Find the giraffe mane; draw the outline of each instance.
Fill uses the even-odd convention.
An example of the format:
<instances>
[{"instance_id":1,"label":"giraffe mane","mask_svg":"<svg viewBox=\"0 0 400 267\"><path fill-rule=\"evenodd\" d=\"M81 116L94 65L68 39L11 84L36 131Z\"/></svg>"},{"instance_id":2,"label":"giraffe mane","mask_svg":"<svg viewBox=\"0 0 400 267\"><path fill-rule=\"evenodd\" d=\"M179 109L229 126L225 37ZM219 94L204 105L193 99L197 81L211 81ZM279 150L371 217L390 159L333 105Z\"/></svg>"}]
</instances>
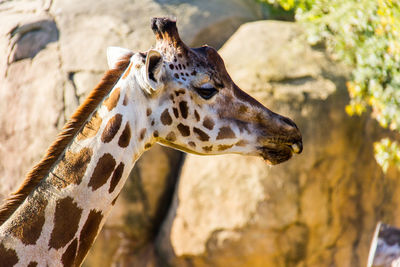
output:
<instances>
[{"instance_id":1,"label":"giraffe mane","mask_svg":"<svg viewBox=\"0 0 400 267\"><path fill-rule=\"evenodd\" d=\"M129 64L132 53L124 56L116 65L115 68L107 71L98 85L94 88L86 99L74 113L58 135L55 141L48 149L45 155L39 163L31 169L19 189L10 195L3 203L0 207L0 225L2 225L16 210L23 202L49 171L63 153L66 147L72 140L80 130L89 117L104 98L112 89Z\"/></svg>"}]
</instances>

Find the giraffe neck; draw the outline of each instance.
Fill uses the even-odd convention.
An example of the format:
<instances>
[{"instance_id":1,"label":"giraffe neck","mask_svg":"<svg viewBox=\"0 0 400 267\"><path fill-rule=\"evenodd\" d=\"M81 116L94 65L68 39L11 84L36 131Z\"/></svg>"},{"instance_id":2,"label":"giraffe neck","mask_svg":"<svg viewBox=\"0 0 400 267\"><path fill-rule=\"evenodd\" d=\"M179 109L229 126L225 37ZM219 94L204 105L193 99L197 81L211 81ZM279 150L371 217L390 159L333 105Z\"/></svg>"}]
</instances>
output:
<instances>
[{"instance_id":1,"label":"giraffe neck","mask_svg":"<svg viewBox=\"0 0 400 267\"><path fill-rule=\"evenodd\" d=\"M82 129L65 149L63 154L39 184L4 224L0 225L0 258L7 258L24 266L32 262L37 262L38 266L55 265L78 265L82 262L103 224L111 208L114 204L135 162L146 148L150 147L152 138L148 129L148 122L143 92L133 80L125 80L121 78L104 101L92 114Z\"/></svg>"}]
</instances>

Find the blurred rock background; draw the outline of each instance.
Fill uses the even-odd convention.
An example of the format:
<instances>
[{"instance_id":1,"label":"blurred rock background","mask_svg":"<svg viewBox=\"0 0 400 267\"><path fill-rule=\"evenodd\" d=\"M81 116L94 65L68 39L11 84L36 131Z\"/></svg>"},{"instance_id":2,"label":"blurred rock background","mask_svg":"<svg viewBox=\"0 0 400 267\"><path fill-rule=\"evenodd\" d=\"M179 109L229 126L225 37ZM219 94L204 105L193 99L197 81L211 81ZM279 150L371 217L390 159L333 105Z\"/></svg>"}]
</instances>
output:
<instances>
[{"instance_id":1,"label":"blurred rock background","mask_svg":"<svg viewBox=\"0 0 400 267\"><path fill-rule=\"evenodd\" d=\"M149 25L151 16L177 16L181 37L189 46L198 46L206 43L219 49L230 73L239 86L273 110L294 119L303 133L305 152L283 164L271 168L258 158L235 156L201 157L189 155L156 145L138 161L114 209L83 266L365 266L370 241L377 221L381 220L394 225L400 225L400 184L396 178L399 173L390 168L385 176L374 160L372 145L374 141L391 134L380 128L368 115L349 117L344 110L349 98L345 84L350 72L345 66L333 61L322 46L310 47L303 36L301 27L295 23L269 20L275 16L268 7L253 0L169 0L63 1L57 0L21 1L0 1L0 201L19 186L27 171L39 160L64 123L93 87L97 84L107 67L105 49L109 46L127 47L135 51L146 51L155 41Z\"/></svg>"}]
</instances>

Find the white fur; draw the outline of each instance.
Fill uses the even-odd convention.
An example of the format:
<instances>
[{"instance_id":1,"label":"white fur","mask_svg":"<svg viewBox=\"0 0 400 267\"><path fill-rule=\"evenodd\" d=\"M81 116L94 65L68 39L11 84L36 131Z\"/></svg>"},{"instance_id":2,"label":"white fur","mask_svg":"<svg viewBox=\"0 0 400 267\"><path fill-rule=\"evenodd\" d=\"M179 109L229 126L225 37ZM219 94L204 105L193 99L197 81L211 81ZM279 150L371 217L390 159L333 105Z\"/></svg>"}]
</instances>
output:
<instances>
[{"instance_id":1,"label":"white fur","mask_svg":"<svg viewBox=\"0 0 400 267\"><path fill-rule=\"evenodd\" d=\"M112 46L107 48L107 59L108 65L110 69L114 69L119 61L125 56L133 53L131 50L119 47L116 47Z\"/></svg>"}]
</instances>

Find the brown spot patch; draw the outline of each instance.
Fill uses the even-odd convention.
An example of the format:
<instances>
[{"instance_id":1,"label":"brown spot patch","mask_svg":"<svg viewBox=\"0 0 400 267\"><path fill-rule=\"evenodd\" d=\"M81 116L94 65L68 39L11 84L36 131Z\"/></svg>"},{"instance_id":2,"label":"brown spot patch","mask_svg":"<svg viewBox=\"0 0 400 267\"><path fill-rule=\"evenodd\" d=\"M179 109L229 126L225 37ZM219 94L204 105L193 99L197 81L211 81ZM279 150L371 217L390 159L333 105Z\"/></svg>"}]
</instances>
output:
<instances>
[{"instance_id":1,"label":"brown spot patch","mask_svg":"<svg viewBox=\"0 0 400 267\"><path fill-rule=\"evenodd\" d=\"M116 114L109 120L102 134L101 138L102 142L107 143L111 142L117 133L120 128L122 120L122 115L120 114Z\"/></svg>"},{"instance_id":2,"label":"brown spot patch","mask_svg":"<svg viewBox=\"0 0 400 267\"><path fill-rule=\"evenodd\" d=\"M169 64L169 67L172 71L174 69L174 65L173 64Z\"/></svg>"},{"instance_id":3,"label":"brown spot patch","mask_svg":"<svg viewBox=\"0 0 400 267\"><path fill-rule=\"evenodd\" d=\"M149 116L151 115L152 111L150 108L147 108L146 111L146 115Z\"/></svg>"},{"instance_id":4,"label":"brown spot patch","mask_svg":"<svg viewBox=\"0 0 400 267\"><path fill-rule=\"evenodd\" d=\"M166 136L166 140L172 142L176 140L176 136L174 132L172 132L168 133L168 135Z\"/></svg>"},{"instance_id":5,"label":"brown spot patch","mask_svg":"<svg viewBox=\"0 0 400 267\"><path fill-rule=\"evenodd\" d=\"M103 104L106 106L109 111L110 111L117 106L120 96L120 88L118 87L117 86L105 100Z\"/></svg>"},{"instance_id":6,"label":"brown spot patch","mask_svg":"<svg viewBox=\"0 0 400 267\"><path fill-rule=\"evenodd\" d=\"M239 146L245 146L248 142L244 140L241 140L239 141L234 145Z\"/></svg>"},{"instance_id":7,"label":"brown spot patch","mask_svg":"<svg viewBox=\"0 0 400 267\"><path fill-rule=\"evenodd\" d=\"M33 200L30 207L20 216L21 219L13 222L13 226L11 229L11 233L16 237L22 241L25 245L34 245L42 233L42 229L45 222L45 211L48 201L44 197L40 197Z\"/></svg>"},{"instance_id":8,"label":"brown spot patch","mask_svg":"<svg viewBox=\"0 0 400 267\"><path fill-rule=\"evenodd\" d=\"M196 70L193 70L191 73L192 76L195 76L197 74Z\"/></svg>"},{"instance_id":9,"label":"brown spot patch","mask_svg":"<svg viewBox=\"0 0 400 267\"><path fill-rule=\"evenodd\" d=\"M110 193L112 193L122 177L123 172L124 168L124 163L121 162L117 167L114 172L112 178L111 177L110 187L108 191Z\"/></svg>"},{"instance_id":10,"label":"brown spot patch","mask_svg":"<svg viewBox=\"0 0 400 267\"><path fill-rule=\"evenodd\" d=\"M53 173L56 178L52 179L51 183L58 188L63 188L71 184L75 184L79 185L80 184L85 173L92 156L92 149L88 148L84 148L77 153L72 152L67 150L62 159L56 167L53 172Z\"/></svg>"},{"instance_id":11,"label":"brown spot patch","mask_svg":"<svg viewBox=\"0 0 400 267\"><path fill-rule=\"evenodd\" d=\"M191 140L188 144L192 147L196 147L196 144L192 141Z\"/></svg>"},{"instance_id":12,"label":"brown spot patch","mask_svg":"<svg viewBox=\"0 0 400 267\"><path fill-rule=\"evenodd\" d=\"M171 125L172 123L172 119L168 111L168 109L165 109L161 115L160 119L163 124L166 125Z\"/></svg>"},{"instance_id":13,"label":"brown spot patch","mask_svg":"<svg viewBox=\"0 0 400 267\"><path fill-rule=\"evenodd\" d=\"M75 263L78 267L81 264L88 251L92 245L98 233L103 216L100 211L92 210L91 210L85 223L82 228L79 238L79 245L76 259Z\"/></svg>"},{"instance_id":14,"label":"brown spot patch","mask_svg":"<svg viewBox=\"0 0 400 267\"><path fill-rule=\"evenodd\" d=\"M123 148L127 147L129 145L131 137L131 132L129 124L129 122L127 122L125 127L118 141L118 145Z\"/></svg>"},{"instance_id":15,"label":"brown spot patch","mask_svg":"<svg viewBox=\"0 0 400 267\"><path fill-rule=\"evenodd\" d=\"M173 111L175 118L178 118L179 117L179 113L177 107L176 109L174 106Z\"/></svg>"},{"instance_id":16,"label":"brown spot patch","mask_svg":"<svg viewBox=\"0 0 400 267\"><path fill-rule=\"evenodd\" d=\"M210 146L206 146L202 147L205 152L211 152L213 148L213 147L211 144Z\"/></svg>"},{"instance_id":17,"label":"brown spot patch","mask_svg":"<svg viewBox=\"0 0 400 267\"><path fill-rule=\"evenodd\" d=\"M155 122L156 121L152 120L151 125L152 126L154 126Z\"/></svg>"},{"instance_id":18,"label":"brown spot patch","mask_svg":"<svg viewBox=\"0 0 400 267\"><path fill-rule=\"evenodd\" d=\"M180 89L180 90L175 91L175 95L178 96L181 94L185 94L185 90L184 89Z\"/></svg>"},{"instance_id":19,"label":"brown spot patch","mask_svg":"<svg viewBox=\"0 0 400 267\"><path fill-rule=\"evenodd\" d=\"M151 146L151 144L150 143L146 143L144 147L145 149L149 149Z\"/></svg>"},{"instance_id":20,"label":"brown spot patch","mask_svg":"<svg viewBox=\"0 0 400 267\"><path fill-rule=\"evenodd\" d=\"M119 193L113 200L111 203L112 206L114 206L119 196Z\"/></svg>"},{"instance_id":21,"label":"brown spot patch","mask_svg":"<svg viewBox=\"0 0 400 267\"><path fill-rule=\"evenodd\" d=\"M159 137L159 132L158 131L154 131L153 134L153 135L155 138Z\"/></svg>"},{"instance_id":22,"label":"brown spot patch","mask_svg":"<svg viewBox=\"0 0 400 267\"><path fill-rule=\"evenodd\" d=\"M197 111L195 110L194 112L197 123L198 122L200 121L200 117Z\"/></svg>"},{"instance_id":23,"label":"brown spot patch","mask_svg":"<svg viewBox=\"0 0 400 267\"><path fill-rule=\"evenodd\" d=\"M74 266L74 262L76 254L78 242L76 237L70 244L67 248L65 252L63 254L61 260L63 264L63 266Z\"/></svg>"},{"instance_id":24,"label":"brown spot patch","mask_svg":"<svg viewBox=\"0 0 400 267\"><path fill-rule=\"evenodd\" d=\"M132 65L132 64L133 63L129 64L129 66L125 72L122 78L123 79L127 78L128 74L129 75Z\"/></svg>"},{"instance_id":25,"label":"brown spot patch","mask_svg":"<svg viewBox=\"0 0 400 267\"><path fill-rule=\"evenodd\" d=\"M125 94L124 99L122 104L125 106L127 106L129 99L127 94Z\"/></svg>"},{"instance_id":26,"label":"brown spot patch","mask_svg":"<svg viewBox=\"0 0 400 267\"><path fill-rule=\"evenodd\" d=\"M185 120L186 119L188 115L188 109L187 102L185 101L181 101L179 104L179 108L182 116Z\"/></svg>"},{"instance_id":27,"label":"brown spot patch","mask_svg":"<svg viewBox=\"0 0 400 267\"><path fill-rule=\"evenodd\" d=\"M245 130L250 134L251 133L249 129L249 123L242 121L237 120L236 123L236 124L238 127L241 133Z\"/></svg>"},{"instance_id":28,"label":"brown spot patch","mask_svg":"<svg viewBox=\"0 0 400 267\"><path fill-rule=\"evenodd\" d=\"M264 117L262 113L257 113L256 116L255 121L260 124L264 121Z\"/></svg>"},{"instance_id":29,"label":"brown spot patch","mask_svg":"<svg viewBox=\"0 0 400 267\"><path fill-rule=\"evenodd\" d=\"M4 266L13 266L18 263L19 260L17 255L14 249L7 249L2 242L1 244L0 242L0 254L1 264Z\"/></svg>"},{"instance_id":30,"label":"brown spot patch","mask_svg":"<svg viewBox=\"0 0 400 267\"><path fill-rule=\"evenodd\" d=\"M65 246L75 235L77 231L82 212L82 209L78 207L70 196L57 200L54 218L54 225L49 242L49 246L57 250Z\"/></svg>"},{"instance_id":31,"label":"brown spot patch","mask_svg":"<svg viewBox=\"0 0 400 267\"><path fill-rule=\"evenodd\" d=\"M140 131L139 140L140 141L142 141L144 139L146 132L146 128L144 128Z\"/></svg>"},{"instance_id":32,"label":"brown spot patch","mask_svg":"<svg viewBox=\"0 0 400 267\"><path fill-rule=\"evenodd\" d=\"M35 261L32 261L26 266L29 267L35 267L39 264Z\"/></svg>"},{"instance_id":33,"label":"brown spot patch","mask_svg":"<svg viewBox=\"0 0 400 267\"><path fill-rule=\"evenodd\" d=\"M239 109L239 113L246 113L248 111L248 107L244 105L240 105Z\"/></svg>"},{"instance_id":34,"label":"brown spot patch","mask_svg":"<svg viewBox=\"0 0 400 267\"><path fill-rule=\"evenodd\" d=\"M232 145L218 145L218 151L223 151L228 149L234 146Z\"/></svg>"},{"instance_id":35,"label":"brown spot patch","mask_svg":"<svg viewBox=\"0 0 400 267\"><path fill-rule=\"evenodd\" d=\"M201 141L208 141L209 139L209 135L207 134L203 131L195 127L193 129L194 133L196 133L198 137Z\"/></svg>"},{"instance_id":36,"label":"brown spot patch","mask_svg":"<svg viewBox=\"0 0 400 267\"><path fill-rule=\"evenodd\" d=\"M85 124L83 128L77 136L77 140L82 140L88 138L90 138L96 135L101 125L102 121L101 117L99 116L98 112L96 112L89 121Z\"/></svg>"},{"instance_id":37,"label":"brown spot patch","mask_svg":"<svg viewBox=\"0 0 400 267\"><path fill-rule=\"evenodd\" d=\"M190 134L190 130L189 126L187 126L181 123L180 122L177 126L178 129L182 136L189 136Z\"/></svg>"},{"instance_id":38,"label":"brown spot patch","mask_svg":"<svg viewBox=\"0 0 400 267\"><path fill-rule=\"evenodd\" d=\"M115 167L116 163L116 162L112 155L108 153L105 153L98 161L88 184L88 186L92 187L92 191L93 191L99 188L106 183L111 174Z\"/></svg>"},{"instance_id":39,"label":"brown spot patch","mask_svg":"<svg viewBox=\"0 0 400 267\"><path fill-rule=\"evenodd\" d=\"M235 134L229 126L225 126L220 128L217 136L217 140L224 139L234 138L236 137Z\"/></svg>"},{"instance_id":40,"label":"brown spot patch","mask_svg":"<svg viewBox=\"0 0 400 267\"><path fill-rule=\"evenodd\" d=\"M208 129L211 130L213 129L214 125L215 125L213 120L209 117L208 116L206 117L205 118L203 122L203 126Z\"/></svg>"},{"instance_id":41,"label":"brown spot patch","mask_svg":"<svg viewBox=\"0 0 400 267\"><path fill-rule=\"evenodd\" d=\"M178 79L179 77L180 76L176 73L175 72L174 77Z\"/></svg>"}]
</instances>

